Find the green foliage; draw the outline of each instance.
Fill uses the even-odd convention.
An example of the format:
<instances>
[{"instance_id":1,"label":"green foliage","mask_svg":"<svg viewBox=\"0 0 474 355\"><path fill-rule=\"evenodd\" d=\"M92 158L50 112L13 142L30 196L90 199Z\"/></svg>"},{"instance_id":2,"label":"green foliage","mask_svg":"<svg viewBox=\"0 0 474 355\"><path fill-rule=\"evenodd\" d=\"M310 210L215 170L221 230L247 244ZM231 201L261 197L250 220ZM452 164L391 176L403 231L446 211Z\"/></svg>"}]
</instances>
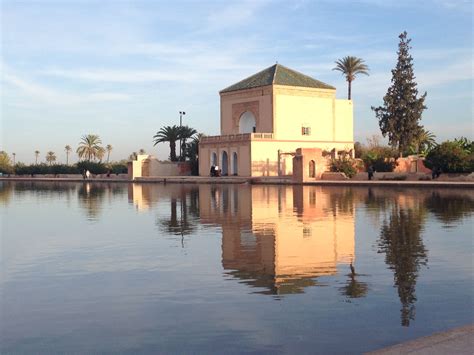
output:
<instances>
[{"instance_id":1,"label":"green foliage","mask_svg":"<svg viewBox=\"0 0 474 355\"><path fill-rule=\"evenodd\" d=\"M76 166L72 165L60 164L48 165L43 163L39 164L27 165L19 163L15 165L15 175L40 175L55 174L53 175L62 174L78 174L80 173Z\"/></svg>"},{"instance_id":2,"label":"green foliage","mask_svg":"<svg viewBox=\"0 0 474 355\"><path fill-rule=\"evenodd\" d=\"M384 137L388 136L390 145L397 148L400 154L408 149L410 145L414 144L417 137L422 127L419 124L423 110L427 108L424 104L426 96L426 92L420 97L418 97L418 91L413 69L413 59L409 52L411 48L409 44L411 40L407 38L407 33L403 32L399 37L398 61L396 66L392 71L392 83L383 99L384 103L383 106L376 107L372 107L378 120L381 131Z\"/></svg>"},{"instance_id":3,"label":"green foliage","mask_svg":"<svg viewBox=\"0 0 474 355\"><path fill-rule=\"evenodd\" d=\"M100 137L97 135L92 134L88 134L83 136L76 151L80 159L84 158L89 161L96 159L101 160L105 154L105 149L101 145L102 143Z\"/></svg>"},{"instance_id":4,"label":"green foliage","mask_svg":"<svg viewBox=\"0 0 474 355\"><path fill-rule=\"evenodd\" d=\"M153 137L154 145L165 142L169 142L170 154L170 161L176 161L180 160L184 161L186 156L186 140L192 138L197 132L195 129L187 126L182 126L180 127L175 125L173 126L165 126L160 129ZM183 151L181 157L181 151L179 157L177 157L176 152L176 142L180 140Z\"/></svg>"},{"instance_id":5,"label":"green foliage","mask_svg":"<svg viewBox=\"0 0 474 355\"><path fill-rule=\"evenodd\" d=\"M445 141L428 153L425 159L425 165L430 169L441 169L442 172L447 173L470 173L474 171L474 159L473 142L468 140L465 138L461 138L454 141Z\"/></svg>"},{"instance_id":6,"label":"green foliage","mask_svg":"<svg viewBox=\"0 0 474 355\"><path fill-rule=\"evenodd\" d=\"M108 169L107 169L106 165L100 162L82 161L76 164L79 173L81 173L84 171L88 170L93 174L103 174L107 173Z\"/></svg>"},{"instance_id":7,"label":"green foliage","mask_svg":"<svg viewBox=\"0 0 474 355\"><path fill-rule=\"evenodd\" d=\"M396 159L397 157L397 152L393 148L386 146L381 146L376 142L372 142L371 147L360 146L360 156L364 163L367 170L371 165L375 172L392 172L397 165Z\"/></svg>"},{"instance_id":8,"label":"green foliage","mask_svg":"<svg viewBox=\"0 0 474 355\"><path fill-rule=\"evenodd\" d=\"M336 159L332 159L330 163L330 171L333 172L341 172L343 173L350 178L351 178L356 175L357 171L356 167L356 161L355 161L347 156L343 155L345 156L340 156Z\"/></svg>"},{"instance_id":9,"label":"green foliage","mask_svg":"<svg viewBox=\"0 0 474 355\"><path fill-rule=\"evenodd\" d=\"M365 64L363 59L351 56L347 56L343 58L336 61L336 67L332 69L339 71L345 76L348 83L348 100L352 99L351 98L351 84L355 79L356 75L359 74L369 75L369 67Z\"/></svg>"},{"instance_id":10,"label":"green foliage","mask_svg":"<svg viewBox=\"0 0 474 355\"><path fill-rule=\"evenodd\" d=\"M13 173L13 169L11 161L9 155L4 151L0 151L0 173L5 174L9 174Z\"/></svg>"},{"instance_id":11,"label":"green foliage","mask_svg":"<svg viewBox=\"0 0 474 355\"><path fill-rule=\"evenodd\" d=\"M108 165L108 167L113 174L124 174L128 172L127 162L126 161L124 162L119 162L113 163Z\"/></svg>"}]
</instances>

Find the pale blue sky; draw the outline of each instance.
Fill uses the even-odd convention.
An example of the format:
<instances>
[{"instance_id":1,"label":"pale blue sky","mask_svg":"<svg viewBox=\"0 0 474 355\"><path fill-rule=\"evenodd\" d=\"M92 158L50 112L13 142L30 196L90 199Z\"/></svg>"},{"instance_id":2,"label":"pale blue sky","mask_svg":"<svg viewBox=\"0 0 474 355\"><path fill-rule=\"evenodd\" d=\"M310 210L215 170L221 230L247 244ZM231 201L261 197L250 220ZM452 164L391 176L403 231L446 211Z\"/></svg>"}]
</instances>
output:
<instances>
[{"instance_id":1,"label":"pale blue sky","mask_svg":"<svg viewBox=\"0 0 474 355\"><path fill-rule=\"evenodd\" d=\"M1 150L17 153L17 161L33 162L35 149L41 150L41 160L49 150L56 152L60 161L65 161L64 145L69 144L75 149L82 135L92 133L100 135L104 144L113 144L111 159L118 160L141 148L164 159L170 152L165 144L153 148L152 137L161 126L179 123L178 110L186 111L184 122L207 134L219 134L219 90L277 62L337 87L338 98L346 98L347 86L339 72L332 71L336 59L349 55L364 57L371 70L371 76L357 78L353 85L355 139L365 142L366 137L379 133L378 124L369 106L380 105L390 83L391 71L395 64L399 33L406 30L412 41L415 71L420 92L428 92L422 124L441 140L463 135L473 138L472 110L473 52L472 1L452 0L412 1L366 0L346 1L328 0L300 1L70 1L1 1Z\"/></svg>"}]
</instances>

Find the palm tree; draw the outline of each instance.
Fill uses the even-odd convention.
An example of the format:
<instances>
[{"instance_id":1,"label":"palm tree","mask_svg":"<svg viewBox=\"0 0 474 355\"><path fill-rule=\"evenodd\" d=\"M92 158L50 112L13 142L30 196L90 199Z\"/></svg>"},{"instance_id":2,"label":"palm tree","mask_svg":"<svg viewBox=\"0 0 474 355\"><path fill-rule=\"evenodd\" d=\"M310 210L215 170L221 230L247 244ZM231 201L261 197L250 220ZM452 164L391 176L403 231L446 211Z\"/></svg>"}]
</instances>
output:
<instances>
[{"instance_id":1,"label":"palm tree","mask_svg":"<svg viewBox=\"0 0 474 355\"><path fill-rule=\"evenodd\" d=\"M53 162L56 161L56 157L54 152L50 151L48 151L46 157L46 161L49 162L49 163L51 166Z\"/></svg>"},{"instance_id":2,"label":"palm tree","mask_svg":"<svg viewBox=\"0 0 474 355\"><path fill-rule=\"evenodd\" d=\"M83 136L76 151L80 158L84 158L88 161L91 161L91 159L96 159L101 160L105 153L105 149L99 145L102 144L99 135L89 134Z\"/></svg>"},{"instance_id":3,"label":"palm tree","mask_svg":"<svg viewBox=\"0 0 474 355\"><path fill-rule=\"evenodd\" d=\"M16 153L12 153L13 159L13 165L15 165L16 159Z\"/></svg>"},{"instance_id":4,"label":"palm tree","mask_svg":"<svg viewBox=\"0 0 474 355\"><path fill-rule=\"evenodd\" d=\"M346 76L346 80L348 83L348 100L352 99L351 98L351 84L355 79L356 75L359 74L369 75L369 67L365 64L363 59L351 56L347 56L343 58L336 61L336 67L332 69L339 71Z\"/></svg>"},{"instance_id":5,"label":"palm tree","mask_svg":"<svg viewBox=\"0 0 474 355\"><path fill-rule=\"evenodd\" d=\"M131 155L130 153L129 160L137 160L137 152L132 152L132 153Z\"/></svg>"},{"instance_id":6,"label":"palm tree","mask_svg":"<svg viewBox=\"0 0 474 355\"><path fill-rule=\"evenodd\" d=\"M145 150L142 148L141 148L138 153L139 155L143 155L146 154Z\"/></svg>"},{"instance_id":7,"label":"palm tree","mask_svg":"<svg viewBox=\"0 0 474 355\"><path fill-rule=\"evenodd\" d=\"M107 153L107 163L108 165L109 161L110 154L113 149L112 145L108 144L105 148Z\"/></svg>"},{"instance_id":8,"label":"palm tree","mask_svg":"<svg viewBox=\"0 0 474 355\"><path fill-rule=\"evenodd\" d=\"M72 150L72 148L68 145L65 146L66 156L66 165L68 165L68 160L69 154Z\"/></svg>"},{"instance_id":9,"label":"palm tree","mask_svg":"<svg viewBox=\"0 0 474 355\"><path fill-rule=\"evenodd\" d=\"M176 141L180 139L180 127L174 125L172 126L167 126L163 127L153 136L154 140L154 146L159 143L165 142L169 142L170 152L170 161L177 161L176 152Z\"/></svg>"},{"instance_id":10,"label":"palm tree","mask_svg":"<svg viewBox=\"0 0 474 355\"><path fill-rule=\"evenodd\" d=\"M179 127L179 137L181 142L180 149L181 147L180 156L180 160L184 161L185 159L185 154L183 154L183 150L185 149L186 145L186 140L192 138L197 132L195 129L187 126L183 126Z\"/></svg>"},{"instance_id":11,"label":"palm tree","mask_svg":"<svg viewBox=\"0 0 474 355\"><path fill-rule=\"evenodd\" d=\"M40 151L39 150L35 150L34 154L35 152L35 164L37 164L38 158L40 154Z\"/></svg>"},{"instance_id":12,"label":"palm tree","mask_svg":"<svg viewBox=\"0 0 474 355\"><path fill-rule=\"evenodd\" d=\"M413 143L413 147L417 154L418 153L424 153L428 152L437 145L436 140L436 136L431 132L422 127L420 127L418 135L416 139L415 139Z\"/></svg>"},{"instance_id":13,"label":"palm tree","mask_svg":"<svg viewBox=\"0 0 474 355\"><path fill-rule=\"evenodd\" d=\"M205 137L205 134L202 133L198 133L198 134L194 136L189 144L187 144L185 148L186 148L185 153L186 157L193 161L197 160L199 151L198 152L199 147L199 143L202 137Z\"/></svg>"}]
</instances>

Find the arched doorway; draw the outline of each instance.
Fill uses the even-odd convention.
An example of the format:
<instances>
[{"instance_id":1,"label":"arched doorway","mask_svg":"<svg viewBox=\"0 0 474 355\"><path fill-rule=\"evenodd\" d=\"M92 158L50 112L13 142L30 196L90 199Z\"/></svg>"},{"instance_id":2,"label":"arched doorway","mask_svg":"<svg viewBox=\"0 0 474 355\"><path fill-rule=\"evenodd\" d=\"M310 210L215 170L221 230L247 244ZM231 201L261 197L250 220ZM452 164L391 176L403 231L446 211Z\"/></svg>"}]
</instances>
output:
<instances>
[{"instance_id":1,"label":"arched doorway","mask_svg":"<svg viewBox=\"0 0 474 355\"><path fill-rule=\"evenodd\" d=\"M238 159L237 154L235 151L232 155L232 171L233 175L238 175Z\"/></svg>"},{"instance_id":2,"label":"arched doorway","mask_svg":"<svg viewBox=\"0 0 474 355\"><path fill-rule=\"evenodd\" d=\"M216 166L217 164L217 155L214 151L211 155L211 166Z\"/></svg>"},{"instance_id":3,"label":"arched doorway","mask_svg":"<svg viewBox=\"0 0 474 355\"><path fill-rule=\"evenodd\" d=\"M222 154L222 165L221 172L222 176L227 176L228 174L228 155L226 151L223 151Z\"/></svg>"},{"instance_id":4,"label":"arched doorway","mask_svg":"<svg viewBox=\"0 0 474 355\"><path fill-rule=\"evenodd\" d=\"M311 160L309 163L309 177L314 178L316 177L316 165L314 160Z\"/></svg>"},{"instance_id":5,"label":"arched doorway","mask_svg":"<svg viewBox=\"0 0 474 355\"><path fill-rule=\"evenodd\" d=\"M243 134L244 133L252 133L256 131L256 120L254 115L249 111L245 111L240 117L239 122L239 133Z\"/></svg>"}]
</instances>

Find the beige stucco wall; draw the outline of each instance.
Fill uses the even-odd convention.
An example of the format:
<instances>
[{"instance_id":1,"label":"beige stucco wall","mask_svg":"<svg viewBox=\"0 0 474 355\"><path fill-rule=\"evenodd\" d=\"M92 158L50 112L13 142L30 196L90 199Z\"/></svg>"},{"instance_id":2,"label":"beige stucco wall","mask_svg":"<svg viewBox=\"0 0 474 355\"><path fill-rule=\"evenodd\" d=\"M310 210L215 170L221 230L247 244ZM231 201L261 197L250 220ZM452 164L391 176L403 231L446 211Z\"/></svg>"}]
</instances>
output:
<instances>
[{"instance_id":1,"label":"beige stucco wall","mask_svg":"<svg viewBox=\"0 0 474 355\"><path fill-rule=\"evenodd\" d=\"M353 143L314 142L312 141L289 141L267 140L251 141L251 176L278 176L278 150L285 152L295 152L297 148L319 148L323 150L330 151L334 148L339 151L344 150L348 151L353 149ZM282 175L292 175L293 168L292 164L292 160L289 155L285 161ZM283 168L283 163L281 167Z\"/></svg>"},{"instance_id":2,"label":"beige stucco wall","mask_svg":"<svg viewBox=\"0 0 474 355\"><path fill-rule=\"evenodd\" d=\"M270 85L266 87L227 93L222 93L220 98L221 110L221 135L239 134L238 120L241 114L247 110L251 111L256 118L256 132L273 132L272 99L272 90Z\"/></svg>"},{"instance_id":3,"label":"beige stucco wall","mask_svg":"<svg viewBox=\"0 0 474 355\"><path fill-rule=\"evenodd\" d=\"M335 141L353 141L353 104L352 100L335 100Z\"/></svg>"},{"instance_id":4,"label":"beige stucco wall","mask_svg":"<svg viewBox=\"0 0 474 355\"><path fill-rule=\"evenodd\" d=\"M223 170L223 151L227 152L228 160L228 176L237 173L238 176L250 176L250 141L242 141L240 142L230 142L219 144L200 144L199 151L199 176L209 176L212 162L211 157L213 153L217 154L219 169ZM233 161L235 152L237 155L237 171L235 171Z\"/></svg>"},{"instance_id":5,"label":"beige stucco wall","mask_svg":"<svg viewBox=\"0 0 474 355\"><path fill-rule=\"evenodd\" d=\"M275 122L274 137L281 140L316 141L330 141L334 140L334 110L335 90L321 90L315 89L275 86L274 91L274 118ZM302 135L302 126L307 127L311 127L311 135Z\"/></svg>"}]
</instances>

